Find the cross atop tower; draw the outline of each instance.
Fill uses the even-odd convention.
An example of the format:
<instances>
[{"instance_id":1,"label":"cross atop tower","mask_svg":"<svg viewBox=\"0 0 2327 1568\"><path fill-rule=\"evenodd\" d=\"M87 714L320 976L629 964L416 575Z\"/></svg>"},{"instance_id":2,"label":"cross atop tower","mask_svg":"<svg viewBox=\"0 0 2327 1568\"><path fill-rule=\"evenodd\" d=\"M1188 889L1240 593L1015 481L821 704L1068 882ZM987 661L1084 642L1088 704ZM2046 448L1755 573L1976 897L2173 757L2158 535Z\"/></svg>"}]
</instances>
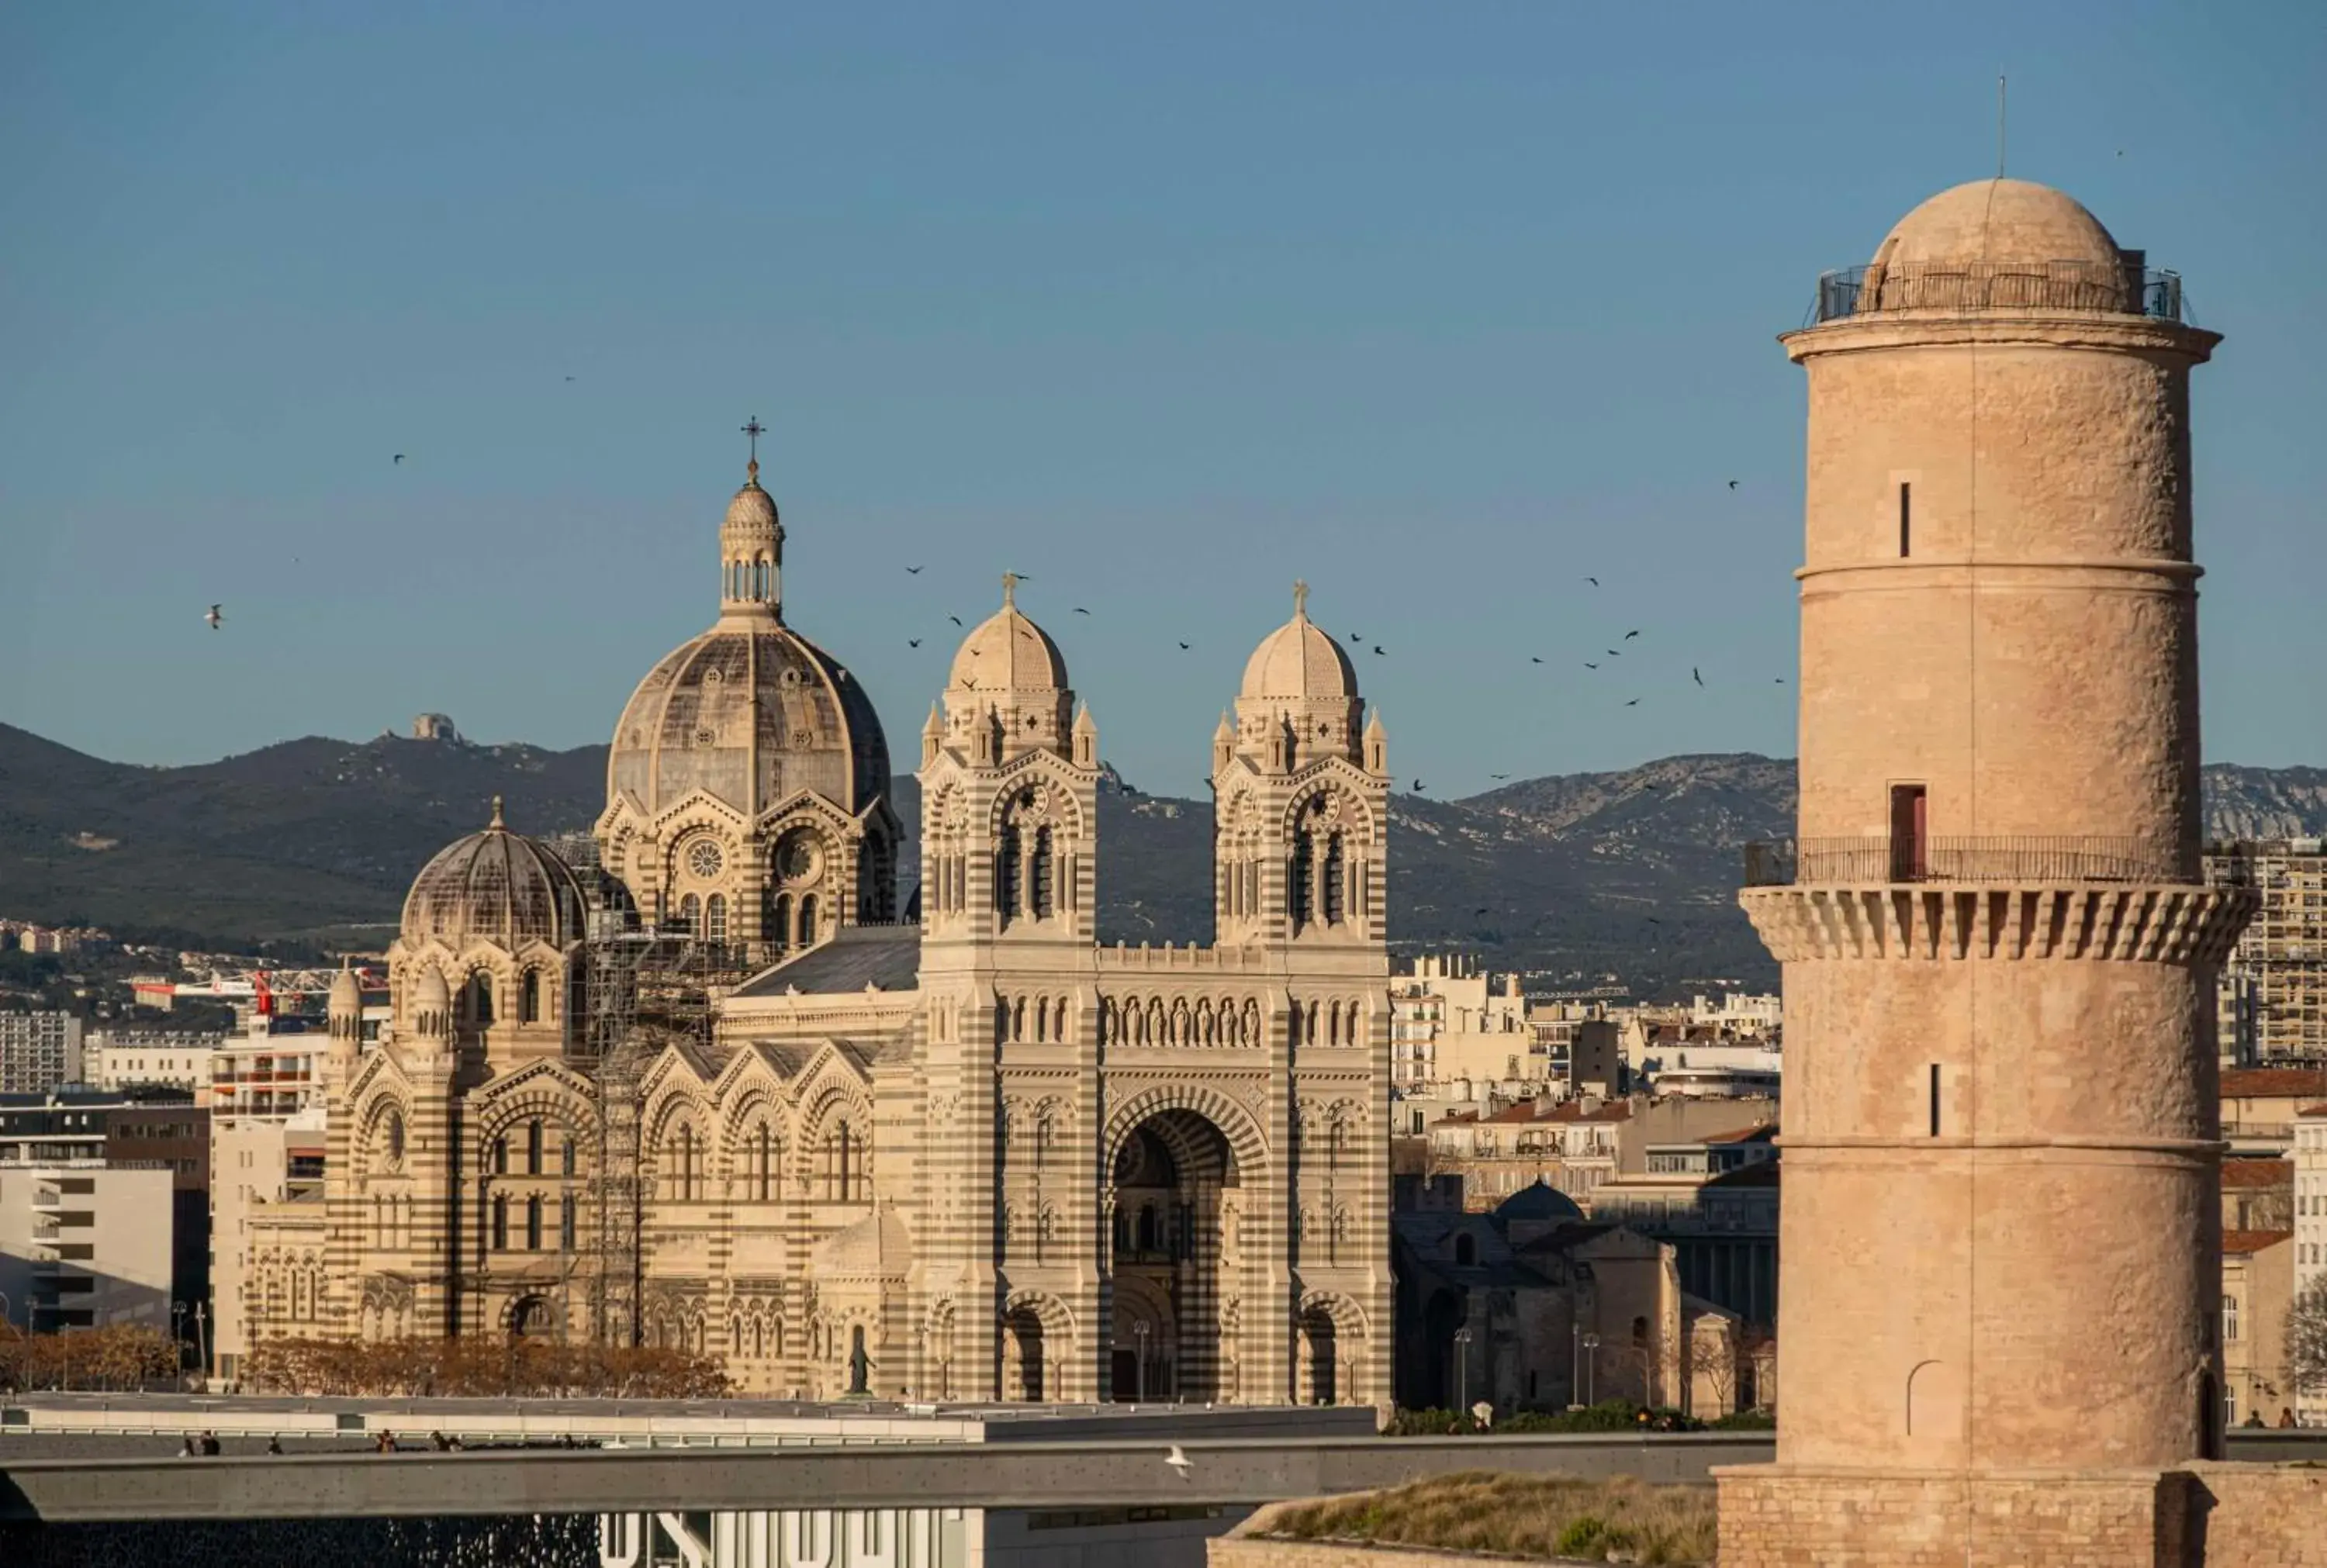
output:
<instances>
[{"instance_id":1,"label":"cross atop tower","mask_svg":"<svg viewBox=\"0 0 2327 1568\"><path fill-rule=\"evenodd\" d=\"M1014 607L1014 591L1016 586L1023 579L1014 572L1005 572L1001 578L1004 590L1004 604L1005 608Z\"/></svg>"},{"instance_id":2,"label":"cross atop tower","mask_svg":"<svg viewBox=\"0 0 2327 1568\"><path fill-rule=\"evenodd\" d=\"M754 414L741 430L750 439L750 459L748 469L750 478L756 483L759 469L756 454L757 438L766 431Z\"/></svg>"},{"instance_id":3,"label":"cross atop tower","mask_svg":"<svg viewBox=\"0 0 2327 1568\"><path fill-rule=\"evenodd\" d=\"M1309 593L1309 586L1304 580L1297 579L1294 584L1294 601L1296 618L1306 619L1306 603Z\"/></svg>"}]
</instances>

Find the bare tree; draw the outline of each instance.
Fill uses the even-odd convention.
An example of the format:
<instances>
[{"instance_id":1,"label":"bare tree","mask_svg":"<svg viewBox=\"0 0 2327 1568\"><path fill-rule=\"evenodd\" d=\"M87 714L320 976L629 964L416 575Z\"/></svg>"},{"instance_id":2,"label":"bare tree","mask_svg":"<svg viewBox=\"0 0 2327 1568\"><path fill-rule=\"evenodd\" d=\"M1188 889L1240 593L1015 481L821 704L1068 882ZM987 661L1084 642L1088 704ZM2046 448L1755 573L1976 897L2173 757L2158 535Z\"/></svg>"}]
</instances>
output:
<instances>
[{"instance_id":1,"label":"bare tree","mask_svg":"<svg viewBox=\"0 0 2327 1568\"><path fill-rule=\"evenodd\" d=\"M2327 1275L2321 1275L2297 1294L2290 1306L2286 1323L2285 1373L2296 1391L2305 1394L2327 1394Z\"/></svg>"},{"instance_id":2,"label":"bare tree","mask_svg":"<svg viewBox=\"0 0 2327 1568\"><path fill-rule=\"evenodd\" d=\"M1691 1322L1687 1337L1688 1374L1693 1386L1684 1396L1684 1403L1691 1406L1691 1414L1705 1419L1730 1414L1736 1407L1736 1396L1741 1378L1740 1339L1734 1329L1710 1333L1697 1331L1697 1322ZM1694 1409L1691 1395L1700 1386L1709 1395L1715 1407L1710 1412Z\"/></svg>"}]
</instances>

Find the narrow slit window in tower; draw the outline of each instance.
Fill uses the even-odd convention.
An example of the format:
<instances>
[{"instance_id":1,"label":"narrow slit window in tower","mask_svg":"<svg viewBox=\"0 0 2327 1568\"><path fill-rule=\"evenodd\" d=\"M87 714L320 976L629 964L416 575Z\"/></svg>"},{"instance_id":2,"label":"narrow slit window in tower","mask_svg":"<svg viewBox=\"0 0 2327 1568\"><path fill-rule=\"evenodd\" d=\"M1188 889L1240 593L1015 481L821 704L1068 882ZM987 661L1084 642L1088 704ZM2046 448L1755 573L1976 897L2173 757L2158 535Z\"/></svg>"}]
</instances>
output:
<instances>
[{"instance_id":1,"label":"narrow slit window in tower","mask_svg":"<svg viewBox=\"0 0 2327 1568\"><path fill-rule=\"evenodd\" d=\"M1890 787L1890 880L1893 882L1920 882L1928 873L1927 788L1920 784L1902 784Z\"/></svg>"},{"instance_id":2,"label":"narrow slit window in tower","mask_svg":"<svg viewBox=\"0 0 2327 1568\"><path fill-rule=\"evenodd\" d=\"M1053 900L1053 845L1052 830L1047 826L1036 829L1032 866L1030 895L1030 914L1036 919L1046 919L1051 915Z\"/></svg>"},{"instance_id":3,"label":"narrow slit window in tower","mask_svg":"<svg viewBox=\"0 0 2327 1568\"><path fill-rule=\"evenodd\" d=\"M1902 559L1910 557L1911 539L1911 485L1902 481L1898 487L1899 555Z\"/></svg>"},{"instance_id":4,"label":"narrow slit window in tower","mask_svg":"<svg viewBox=\"0 0 2327 1568\"><path fill-rule=\"evenodd\" d=\"M1343 922L1344 882L1345 873L1343 835L1337 831L1328 836L1322 884L1322 919L1327 926L1337 926Z\"/></svg>"},{"instance_id":5,"label":"narrow slit window in tower","mask_svg":"<svg viewBox=\"0 0 2327 1568\"><path fill-rule=\"evenodd\" d=\"M1021 836L1016 825L1010 825L1004 828L996 860L995 913L1005 923L1019 914L1021 864Z\"/></svg>"},{"instance_id":6,"label":"narrow slit window in tower","mask_svg":"<svg viewBox=\"0 0 2327 1568\"><path fill-rule=\"evenodd\" d=\"M1929 1129L1930 1136L1937 1137L1941 1134L1941 1069L1939 1063L1930 1063L1929 1069Z\"/></svg>"},{"instance_id":7,"label":"narrow slit window in tower","mask_svg":"<svg viewBox=\"0 0 2327 1568\"><path fill-rule=\"evenodd\" d=\"M1291 927L1295 933L1307 925L1312 917L1311 901L1313 852L1311 837L1305 833L1298 833L1294 840L1289 870L1287 893Z\"/></svg>"}]
</instances>

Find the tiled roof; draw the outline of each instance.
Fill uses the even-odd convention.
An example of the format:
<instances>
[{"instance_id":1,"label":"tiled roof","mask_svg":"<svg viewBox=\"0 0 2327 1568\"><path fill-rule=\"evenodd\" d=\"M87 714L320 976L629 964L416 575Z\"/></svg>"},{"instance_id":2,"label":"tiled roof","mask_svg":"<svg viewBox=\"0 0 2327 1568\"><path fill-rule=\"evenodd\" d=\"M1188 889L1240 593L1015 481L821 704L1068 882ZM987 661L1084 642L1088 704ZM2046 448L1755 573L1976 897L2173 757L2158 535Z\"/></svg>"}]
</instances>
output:
<instances>
[{"instance_id":1,"label":"tiled roof","mask_svg":"<svg viewBox=\"0 0 2327 1568\"><path fill-rule=\"evenodd\" d=\"M1770 1142L1780 1133L1778 1124L1769 1123L1742 1129L1708 1134L1700 1141L1707 1144L1725 1144Z\"/></svg>"},{"instance_id":2,"label":"tiled roof","mask_svg":"<svg viewBox=\"0 0 2327 1568\"><path fill-rule=\"evenodd\" d=\"M2298 1108L2296 1115L2301 1117L2327 1116L2327 1102Z\"/></svg>"},{"instance_id":3,"label":"tiled roof","mask_svg":"<svg viewBox=\"0 0 2327 1568\"><path fill-rule=\"evenodd\" d=\"M2292 1185L2294 1174L2292 1162L2283 1158L2234 1158L2224 1159L2221 1165L2221 1185L2227 1189L2263 1189Z\"/></svg>"},{"instance_id":4,"label":"tiled roof","mask_svg":"<svg viewBox=\"0 0 2327 1568\"><path fill-rule=\"evenodd\" d=\"M2256 1097L2304 1097L2327 1095L2327 1069L2257 1068L2224 1070L2220 1075L2220 1097L2224 1099Z\"/></svg>"},{"instance_id":5,"label":"tiled roof","mask_svg":"<svg viewBox=\"0 0 2327 1568\"><path fill-rule=\"evenodd\" d=\"M2231 1230L2224 1232L2222 1251L2227 1255L2246 1255L2261 1252L2292 1238L2294 1233L2290 1230Z\"/></svg>"},{"instance_id":6,"label":"tiled roof","mask_svg":"<svg viewBox=\"0 0 2327 1568\"><path fill-rule=\"evenodd\" d=\"M842 926L829 940L748 981L733 994L743 997L780 996L796 988L799 993L830 994L864 992L869 984L888 992L914 990L918 982L921 929L918 925Z\"/></svg>"}]
</instances>

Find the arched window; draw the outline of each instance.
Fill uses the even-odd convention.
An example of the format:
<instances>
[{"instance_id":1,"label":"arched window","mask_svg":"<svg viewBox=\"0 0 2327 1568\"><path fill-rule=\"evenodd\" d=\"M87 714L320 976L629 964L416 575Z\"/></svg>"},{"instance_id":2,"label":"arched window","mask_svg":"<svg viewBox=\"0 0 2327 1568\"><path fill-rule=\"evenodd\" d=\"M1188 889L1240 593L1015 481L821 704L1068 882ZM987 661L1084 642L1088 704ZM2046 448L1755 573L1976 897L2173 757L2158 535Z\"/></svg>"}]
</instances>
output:
<instances>
[{"instance_id":1,"label":"arched window","mask_svg":"<svg viewBox=\"0 0 2327 1568\"><path fill-rule=\"evenodd\" d=\"M779 893L773 896L769 905L765 921L765 933L767 940L779 949L788 948L791 942L792 900L790 894Z\"/></svg>"},{"instance_id":2,"label":"arched window","mask_svg":"<svg viewBox=\"0 0 2327 1568\"><path fill-rule=\"evenodd\" d=\"M1126 1211L1119 1208L1113 1212L1111 1228L1112 1248L1117 1255L1127 1255L1131 1249L1130 1218Z\"/></svg>"},{"instance_id":3,"label":"arched window","mask_svg":"<svg viewBox=\"0 0 2327 1568\"><path fill-rule=\"evenodd\" d=\"M492 1198L491 1209L491 1247L496 1251L507 1250L509 1231L508 1198L506 1194L497 1194Z\"/></svg>"},{"instance_id":4,"label":"arched window","mask_svg":"<svg viewBox=\"0 0 2327 1568\"><path fill-rule=\"evenodd\" d=\"M1154 1205L1142 1205L1137 1217L1136 1248L1142 1255L1155 1252L1159 1245L1157 1217Z\"/></svg>"},{"instance_id":5,"label":"arched window","mask_svg":"<svg viewBox=\"0 0 2327 1568\"><path fill-rule=\"evenodd\" d=\"M756 1199L764 1203L780 1198L780 1174L781 1144L774 1137L771 1127L763 1122L755 1129L752 1162Z\"/></svg>"},{"instance_id":6,"label":"arched window","mask_svg":"<svg viewBox=\"0 0 2327 1568\"><path fill-rule=\"evenodd\" d=\"M1052 912L1054 873L1053 864L1053 834L1051 826L1045 825L1036 829L1031 874L1031 896L1030 913L1035 919L1048 919Z\"/></svg>"},{"instance_id":7,"label":"arched window","mask_svg":"<svg viewBox=\"0 0 2327 1568\"><path fill-rule=\"evenodd\" d=\"M1288 868L1288 908L1292 928L1296 933L1311 922L1313 855L1312 840L1306 833L1296 831Z\"/></svg>"},{"instance_id":8,"label":"arched window","mask_svg":"<svg viewBox=\"0 0 2327 1568\"><path fill-rule=\"evenodd\" d=\"M705 938L712 943L724 943L727 934L727 903L724 895L715 893L709 896L706 907Z\"/></svg>"},{"instance_id":9,"label":"arched window","mask_svg":"<svg viewBox=\"0 0 2327 1568\"><path fill-rule=\"evenodd\" d=\"M525 1224L525 1248L529 1251L540 1251L542 1244L544 1199L538 1193L528 1196L526 1201Z\"/></svg>"},{"instance_id":10,"label":"arched window","mask_svg":"<svg viewBox=\"0 0 2327 1568\"><path fill-rule=\"evenodd\" d=\"M690 1125L681 1124L675 1135L674 1194L680 1201L691 1201L696 1197L696 1138Z\"/></svg>"},{"instance_id":11,"label":"arched window","mask_svg":"<svg viewBox=\"0 0 2327 1568\"><path fill-rule=\"evenodd\" d=\"M575 1199L571 1196L560 1197L558 1204L558 1231L560 1251L573 1253L576 1247L576 1214Z\"/></svg>"},{"instance_id":12,"label":"arched window","mask_svg":"<svg viewBox=\"0 0 2327 1568\"><path fill-rule=\"evenodd\" d=\"M996 858L995 891L995 913L1005 924L1020 914L1022 837L1015 823L1005 825Z\"/></svg>"},{"instance_id":13,"label":"arched window","mask_svg":"<svg viewBox=\"0 0 2327 1568\"><path fill-rule=\"evenodd\" d=\"M828 1201L848 1201L861 1194L861 1147L850 1122L843 1118L826 1135L822 1151L824 1197Z\"/></svg>"},{"instance_id":14,"label":"arched window","mask_svg":"<svg viewBox=\"0 0 2327 1568\"><path fill-rule=\"evenodd\" d=\"M520 993L520 1022L527 1023L539 1022L541 1016L541 987L539 971L528 967L522 976Z\"/></svg>"},{"instance_id":15,"label":"arched window","mask_svg":"<svg viewBox=\"0 0 2327 1568\"><path fill-rule=\"evenodd\" d=\"M491 1173L497 1176L509 1174L509 1149L506 1136L497 1136L492 1142L491 1153Z\"/></svg>"},{"instance_id":16,"label":"arched window","mask_svg":"<svg viewBox=\"0 0 2327 1568\"><path fill-rule=\"evenodd\" d=\"M480 1026L491 1025L494 1021L492 984L490 974L481 971L472 976L470 1001L470 1011L472 1021Z\"/></svg>"},{"instance_id":17,"label":"arched window","mask_svg":"<svg viewBox=\"0 0 2327 1568\"><path fill-rule=\"evenodd\" d=\"M803 947L813 946L818 939L818 901L815 894L802 895L799 905L799 945Z\"/></svg>"},{"instance_id":18,"label":"arched window","mask_svg":"<svg viewBox=\"0 0 2327 1568\"><path fill-rule=\"evenodd\" d=\"M1341 925L1344 919L1343 891L1345 875L1343 835L1337 830L1327 836L1322 891L1322 919L1327 926Z\"/></svg>"},{"instance_id":19,"label":"arched window","mask_svg":"<svg viewBox=\"0 0 2327 1568\"><path fill-rule=\"evenodd\" d=\"M575 1175L576 1169L576 1152L574 1138L568 1134L562 1137L559 1151L560 1175L569 1177Z\"/></svg>"},{"instance_id":20,"label":"arched window","mask_svg":"<svg viewBox=\"0 0 2327 1568\"><path fill-rule=\"evenodd\" d=\"M1476 1262L1476 1239L1471 1234L1459 1234L1455 1239L1454 1260L1458 1266L1473 1266Z\"/></svg>"},{"instance_id":21,"label":"arched window","mask_svg":"<svg viewBox=\"0 0 2327 1568\"><path fill-rule=\"evenodd\" d=\"M698 937L702 934L701 926L701 902L697 895L690 892L683 897L680 903L680 920L687 934Z\"/></svg>"}]
</instances>

